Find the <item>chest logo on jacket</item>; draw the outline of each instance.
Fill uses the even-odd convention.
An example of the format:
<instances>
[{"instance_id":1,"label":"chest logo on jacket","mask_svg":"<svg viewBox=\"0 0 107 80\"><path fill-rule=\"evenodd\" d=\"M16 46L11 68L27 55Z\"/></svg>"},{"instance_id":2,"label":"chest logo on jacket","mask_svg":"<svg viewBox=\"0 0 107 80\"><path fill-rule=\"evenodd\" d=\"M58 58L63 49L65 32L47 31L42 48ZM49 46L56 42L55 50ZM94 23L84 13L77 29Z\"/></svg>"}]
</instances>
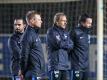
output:
<instances>
[{"instance_id":1,"label":"chest logo on jacket","mask_svg":"<svg viewBox=\"0 0 107 80\"><path fill-rule=\"evenodd\" d=\"M41 41L40 38L37 38L36 41L37 42Z\"/></svg>"},{"instance_id":2,"label":"chest logo on jacket","mask_svg":"<svg viewBox=\"0 0 107 80\"><path fill-rule=\"evenodd\" d=\"M64 38L67 39L67 34L64 34Z\"/></svg>"},{"instance_id":3,"label":"chest logo on jacket","mask_svg":"<svg viewBox=\"0 0 107 80\"><path fill-rule=\"evenodd\" d=\"M80 37L80 39L83 39L85 37Z\"/></svg>"},{"instance_id":4,"label":"chest logo on jacket","mask_svg":"<svg viewBox=\"0 0 107 80\"><path fill-rule=\"evenodd\" d=\"M56 39L60 41L61 39L60 40L60 35L56 35Z\"/></svg>"}]
</instances>

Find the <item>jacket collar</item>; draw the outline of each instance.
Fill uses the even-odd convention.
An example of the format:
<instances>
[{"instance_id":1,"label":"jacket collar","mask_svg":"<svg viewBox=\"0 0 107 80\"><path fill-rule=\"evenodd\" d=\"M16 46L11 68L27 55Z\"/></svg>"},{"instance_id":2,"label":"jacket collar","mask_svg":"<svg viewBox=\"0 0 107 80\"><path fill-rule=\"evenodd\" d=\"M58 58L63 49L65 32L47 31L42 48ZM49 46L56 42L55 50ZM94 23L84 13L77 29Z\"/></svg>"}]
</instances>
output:
<instances>
[{"instance_id":1,"label":"jacket collar","mask_svg":"<svg viewBox=\"0 0 107 80\"><path fill-rule=\"evenodd\" d=\"M58 26L55 24L54 23L54 28L58 30L66 31L67 30L63 28L59 26Z\"/></svg>"},{"instance_id":2,"label":"jacket collar","mask_svg":"<svg viewBox=\"0 0 107 80\"><path fill-rule=\"evenodd\" d=\"M31 27L33 26L28 25L28 27L35 31L37 33L39 33L39 29L41 28L35 27Z\"/></svg>"},{"instance_id":3,"label":"jacket collar","mask_svg":"<svg viewBox=\"0 0 107 80\"><path fill-rule=\"evenodd\" d=\"M22 33L15 31L14 34L15 35L20 37L23 33Z\"/></svg>"},{"instance_id":4,"label":"jacket collar","mask_svg":"<svg viewBox=\"0 0 107 80\"><path fill-rule=\"evenodd\" d=\"M88 34L90 33L91 29L92 28L87 28L81 25L77 26L83 31Z\"/></svg>"}]
</instances>

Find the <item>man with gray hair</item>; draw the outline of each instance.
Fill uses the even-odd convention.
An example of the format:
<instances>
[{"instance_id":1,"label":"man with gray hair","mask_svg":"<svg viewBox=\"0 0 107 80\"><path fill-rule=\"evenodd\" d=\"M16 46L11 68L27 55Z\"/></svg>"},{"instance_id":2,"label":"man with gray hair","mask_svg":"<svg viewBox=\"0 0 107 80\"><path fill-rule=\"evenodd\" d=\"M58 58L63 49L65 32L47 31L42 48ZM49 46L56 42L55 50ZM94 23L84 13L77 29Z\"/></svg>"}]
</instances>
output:
<instances>
[{"instance_id":1,"label":"man with gray hair","mask_svg":"<svg viewBox=\"0 0 107 80\"><path fill-rule=\"evenodd\" d=\"M67 21L66 15L63 13L56 13L54 17L54 24L49 30L48 28L47 34L47 38L48 54L48 67L50 80L70 80L69 72L70 68L70 64L68 56L69 51L71 50L73 46L73 42L71 41L67 31L66 29Z\"/></svg>"}]
</instances>

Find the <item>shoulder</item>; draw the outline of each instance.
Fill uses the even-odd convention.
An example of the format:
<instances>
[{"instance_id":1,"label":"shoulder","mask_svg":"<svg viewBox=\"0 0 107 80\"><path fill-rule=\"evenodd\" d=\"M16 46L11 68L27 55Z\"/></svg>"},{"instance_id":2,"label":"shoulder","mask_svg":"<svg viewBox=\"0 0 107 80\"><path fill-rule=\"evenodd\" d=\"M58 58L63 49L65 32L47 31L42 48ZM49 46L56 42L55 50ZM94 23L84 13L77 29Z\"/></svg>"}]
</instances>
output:
<instances>
[{"instance_id":1,"label":"shoulder","mask_svg":"<svg viewBox=\"0 0 107 80\"><path fill-rule=\"evenodd\" d=\"M8 40L8 45L10 46L11 44L11 46L15 43L17 42L16 39L15 35L13 33Z\"/></svg>"},{"instance_id":2,"label":"shoulder","mask_svg":"<svg viewBox=\"0 0 107 80\"><path fill-rule=\"evenodd\" d=\"M9 41L15 40L16 39L16 35L14 34L12 34L9 39Z\"/></svg>"},{"instance_id":3,"label":"shoulder","mask_svg":"<svg viewBox=\"0 0 107 80\"><path fill-rule=\"evenodd\" d=\"M75 34L78 35L82 34L82 29L81 31L80 27L76 27L74 30Z\"/></svg>"},{"instance_id":4,"label":"shoulder","mask_svg":"<svg viewBox=\"0 0 107 80\"><path fill-rule=\"evenodd\" d=\"M23 41L28 41L32 38L33 34L32 36L32 31L31 30L27 28L23 34L21 40L21 41L25 42Z\"/></svg>"},{"instance_id":5,"label":"shoulder","mask_svg":"<svg viewBox=\"0 0 107 80\"><path fill-rule=\"evenodd\" d=\"M52 34L54 30L52 26L51 29L50 27L47 31L47 34Z\"/></svg>"},{"instance_id":6,"label":"shoulder","mask_svg":"<svg viewBox=\"0 0 107 80\"><path fill-rule=\"evenodd\" d=\"M25 33L27 33L31 34L33 30L32 29L32 28L28 26L26 30L25 29Z\"/></svg>"},{"instance_id":7,"label":"shoulder","mask_svg":"<svg viewBox=\"0 0 107 80\"><path fill-rule=\"evenodd\" d=\"M31 27L27 27L27 28L24 33L23 36L27 37L31 37L34 33L33 29Z\"/></svg>"},{"instance_id":8,"label":"shoulder","mask_svg":"<svg viewBox=\"0 0 107 80\"><path fill-rule=\"evenodd\" d=\"M48 29L47 34L52 35L58 35L59 34L57 30L53 27L52 27Z\"/></svg>"}]
</instances>

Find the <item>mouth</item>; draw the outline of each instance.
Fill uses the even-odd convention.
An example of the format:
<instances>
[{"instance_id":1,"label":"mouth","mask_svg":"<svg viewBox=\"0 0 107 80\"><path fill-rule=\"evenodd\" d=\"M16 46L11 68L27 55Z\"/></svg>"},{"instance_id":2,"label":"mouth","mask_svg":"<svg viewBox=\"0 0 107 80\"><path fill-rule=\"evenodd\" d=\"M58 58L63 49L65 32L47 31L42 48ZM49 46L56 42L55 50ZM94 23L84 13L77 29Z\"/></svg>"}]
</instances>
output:
<instances>
[{"instance_id":1,"label":"mouth","mask_svg":"<svg viewBox=\"0 0 107 80\"><path fill-rule=\"evenodd\" d=\"M16 29L16 31L19 31L21 29Z\"/></svg>"}]
</instances>

